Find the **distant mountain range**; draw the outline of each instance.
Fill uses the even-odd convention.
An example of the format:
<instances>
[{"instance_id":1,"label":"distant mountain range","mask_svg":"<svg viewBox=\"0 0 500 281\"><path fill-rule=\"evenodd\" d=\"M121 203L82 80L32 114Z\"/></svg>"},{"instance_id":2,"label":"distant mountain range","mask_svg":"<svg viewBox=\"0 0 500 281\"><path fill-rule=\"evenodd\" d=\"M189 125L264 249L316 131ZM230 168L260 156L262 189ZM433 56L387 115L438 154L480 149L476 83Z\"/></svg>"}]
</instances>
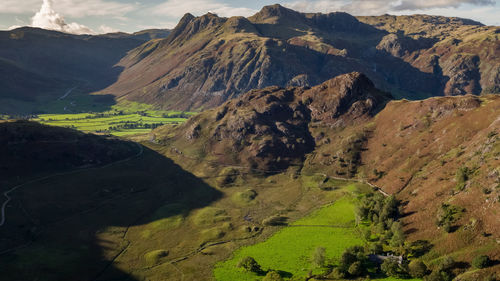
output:
<instances>
[{"instance_id":1,"label":"distant mountain range","mask_svg":"<svg viewBox=\"0 0 500 281\"><path fill-rule=\"evenodd\" d=\"M194 110L212 107L249 90L273 85L284 86L314 86L340 74L356 71L364 73L381 89L391 92L396 98L420 99L433 96L491 93L500 91L500 28L486 26L471 20L422 15L404 16L354 17L346 13L312 14L301 13L276 5L264 7L261 11L249 18L240 17L222 18L210 13L198 18L186 13L168 38L149 42L130 52L119 64L124 69L118 81L101 92L132 100L154 104L164 108L187 109Z\"/></svg>"},{"instance_id":2,"label":"distant mountain range","mask_svg":"<svg viewBox=\"0 0 500 281\"><path fill-rule=\"evenodd\" d=\"M17 108L12 100L29 103L42 97L61 95L76 84L85 86L85 92L112 95L117 100L128 100L151 104L163 109L200 110L213 107L250 90L272 86L315 86L338 75L355 71L364 73L378 88L391 93L395 98L420 99L435 96L492 93L500 93L500 27L485 26L472 20L423 15L399 16L356 17L340 12L326 14L302 13L276 5L264 7L260 12L248 18L240 17L223 18L211 13L198 17L186 13L172 32L165 30L149 30L131 34L119 33L94 36L78 36L30 28L22 28L0 33L0 99L11 101L9 106L0 107L0 111L30 111L22 106Z\"/></svg>"}]
</instances>

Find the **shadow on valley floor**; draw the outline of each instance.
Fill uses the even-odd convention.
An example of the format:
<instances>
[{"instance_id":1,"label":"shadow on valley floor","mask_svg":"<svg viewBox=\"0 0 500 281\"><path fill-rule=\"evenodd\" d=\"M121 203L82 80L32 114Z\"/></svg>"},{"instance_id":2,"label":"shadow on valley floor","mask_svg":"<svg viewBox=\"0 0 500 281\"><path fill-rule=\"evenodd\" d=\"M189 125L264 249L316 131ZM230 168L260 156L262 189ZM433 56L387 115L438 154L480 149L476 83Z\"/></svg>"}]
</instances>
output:
<instances>
[{"instance_id":1,"label":"shadow on valley floor","mask_svg":"<svg viewBox=\"0 0 500 281\"><path fill-rule=\"evenodd\" d=\"M136 280L129 273L117 268L114 262L123 252L127 251L132 242L127 235L130 228L191 211L206 206L221 197L221 193L190 173L184 170L169 159L147 148L136 148L131 158L96 167L89 167L73 172L56 175L25 185L10 194L11 199L6 210L6 224L1 227L0 248L0 280L82 280ZM129 265L118 262L122 269L128 269ZM139 253L138 260L143 259L145 253ZM151 241L153 250L158 246ZM129 266L137 268L137 264ZM1 203L6 199L2 196Z\"/></svg>"}]
</instances>

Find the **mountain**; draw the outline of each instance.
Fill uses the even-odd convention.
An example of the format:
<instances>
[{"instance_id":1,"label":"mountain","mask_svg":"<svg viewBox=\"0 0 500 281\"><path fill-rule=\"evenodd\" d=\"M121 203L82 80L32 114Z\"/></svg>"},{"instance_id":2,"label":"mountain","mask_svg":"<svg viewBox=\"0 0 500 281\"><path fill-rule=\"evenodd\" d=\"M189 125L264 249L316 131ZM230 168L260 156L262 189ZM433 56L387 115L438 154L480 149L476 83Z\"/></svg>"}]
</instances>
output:
<instances>
[{"instance_id":1,"label":"mountain","mask_svg":"<svg viewBox=\"0 0 500 281\"><path fill-rule=\"evenodd\" d=\"M499 39L499 28L486 26L470 20L432 16L408 16L354 17L346 13L312 14L301 13L276 5L264 7L260 12L248 18L241 17L223 18L210 13L197 18L187 13L168 37L162 40L148 42L130 52L118 65L124 68L116 83L99 93L115 95L120 98L152 104L162 108L192 110L214 107L249 90L274 86L313 86L341 74L356 71L365 73L380 89L391 92L395 98L420 99L433 96L491 93L497 92L500 84Z\"/></svg>"},{"instance_id":2,"label":"mountain","mask_svg":"<svg viewBox=\"0 0 500 281\"><path fill-rule=\"evenodd\" d=\"M316 140L309 131L309 125L313 123L327 124L332 127L340 127L363 123L381 109L392 97L388 94L377 90L369 79L361 73L351 73L339 76L313 88L296 87L280 88L275 86L252 91L217 108L203 112L176 129L173 139L164 139L159 142L174 142L179 149L200 150L199 154L212 154L218 161L251 167L263 171L284 171L291 165L301 165L306 155L314 150ZM158 134L171 136L159 129ZM169 126L163 128L169 130Z\"/></svg>"},{"instance_id":3,"label":"mountain","mask_svg":"<svg viewBox=\"0 0 500 281\"><path fill-rule=\"evenodd\" d=\"M197 115L181 126L157 128L154 132L155 141L163 148L157 148L192 172L210 170L210 174L222 178L216 182L223 191L235 181L249 181L248 173L258 177L289 174L298 181L297 177L322 174L332 177L366 180L402 201L401 221L409 243L421 240L429 241L432 249L425 259L431 266L447 254L466 265L477 255L486 254L495 259L500 256L499 238L500 222L495 215L500 211L500 95L437 97L419 101L390 101L390 95L376 89L367 77L359 73L350 73L335 78L313 88L293 87L284 88L274 87L251 91L220 106ZM454 213L448 218L452 224L447 231L439 222L450 209ZM463 275L465 270L457 268L454 274L468 280L482 280L476 275ZM288 183L283 183L281 194L289 192ZM499 271L498 264L482 273ZM230 173L227 167L239 167ZM288 178L276 176L283 182Z\"/></svg>"},{"instance_id":4,"label":"mountain","mask_svg":"<svg viewBox=\"0 0 500 281\"><path fill-rule=\"evenodd\" d=\"M115 81L121 69L114 65L130 50L152 39L162 38L168 34L169 30L149 30L133 34L117 33L93 36L87 35L73 35L59 32L27 27L24 27L9 31L0 31L0 86L2 90L0 96L0 113L30 113L35 110L38 104L46 104L48 100L56 100L63 95L70 89L77 87L79 91L86 94L103 88Z\"/></svg>"}]
</instances>

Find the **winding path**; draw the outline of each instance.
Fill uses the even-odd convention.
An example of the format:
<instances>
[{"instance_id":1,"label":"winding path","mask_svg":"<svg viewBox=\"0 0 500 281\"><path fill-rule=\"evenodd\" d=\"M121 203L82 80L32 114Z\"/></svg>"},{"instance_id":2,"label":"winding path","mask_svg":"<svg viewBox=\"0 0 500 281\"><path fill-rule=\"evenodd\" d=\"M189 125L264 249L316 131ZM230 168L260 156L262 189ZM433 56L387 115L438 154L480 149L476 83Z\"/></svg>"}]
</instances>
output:
<instances>
[{"instance_id":1,"label":"winding path","mask_svg":"<svg viewBox=\"0 0 500 281\"><path fill-rule=\"evenodd\" d=\"M1 209L0 227L4 225L6 221L6 208L8 204L12 199L9 194L24 186L27 185L55 177L68 175L76 173L87 170L98 169L106 168L111 166L129 161L138 157L142 155L144 151L143 146L135 142L139 149L138 153L128 158L114 162L108 164L100 167L96 166L77 169L72 171L62 173L58 173L47 176L29 181L18 185L14 187L3 193L7 200L2 204Z\"/></svg>"},{"instance_id":2,"label":"winding path","mask_svg":"<svg viewBox=\"0 0 500 281\"><path fill-rule=\"evenodd\" d=\"M71 92L77 88L78 88L78 86L74 86L74 87L70 89L62 96L58 98L58 100L62 100L66 98L67 96L71 94Z\"/></svg>"}]
</instances>

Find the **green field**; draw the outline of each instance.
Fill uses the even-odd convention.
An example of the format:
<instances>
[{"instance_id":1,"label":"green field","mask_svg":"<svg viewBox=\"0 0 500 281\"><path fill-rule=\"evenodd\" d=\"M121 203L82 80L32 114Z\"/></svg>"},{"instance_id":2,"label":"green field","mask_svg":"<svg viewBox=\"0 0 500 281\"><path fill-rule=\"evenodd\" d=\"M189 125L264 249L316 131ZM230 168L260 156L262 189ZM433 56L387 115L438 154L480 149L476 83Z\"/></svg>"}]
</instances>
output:
<instances>
[{"instance_id":1,"label":"green field","mask_svg":"<svg viewBox=\"0 0 500 281\"><path fill-rule=\"evenodd\" d=\"M86 113L64 114L41 114L31 120L47 125L65 127L71 128L86 132L105 133L109 133L116 136L121 136L147 133L159 126L167 124L176 124L183 123L190 116L195 113L189 112L152 110L151 106L130 102L124 104L114 105L111 110L100 113Z\"/></svg>"},{"instance_id":2,"label":"green field","mask_svg":"<svg viewBox=\"0 0 500 281\"><path fill-rule=\"evenodd\" d=\"M274 270L279 271L283 277L306 277L311 270L313 274L321 273L324 269L313 266L312 259L313 253L318 246L326 249L326 259L337 265L345 248L357 245L363 245L364 242L355 224L354 209L356 200L353 196L347 195L334 203L324 207L282 229L267 240L258 244L242 248L234 252L231 259L217 264L214 271L215 279L219 281L247 280L251 281L263 279L263 275L245 271L237 267L238 261L247 256L253 257L261 266L263 271ZM378 279L376 280L393 281L404 279L391 278Z\"/></svg>"}]
</instances>

